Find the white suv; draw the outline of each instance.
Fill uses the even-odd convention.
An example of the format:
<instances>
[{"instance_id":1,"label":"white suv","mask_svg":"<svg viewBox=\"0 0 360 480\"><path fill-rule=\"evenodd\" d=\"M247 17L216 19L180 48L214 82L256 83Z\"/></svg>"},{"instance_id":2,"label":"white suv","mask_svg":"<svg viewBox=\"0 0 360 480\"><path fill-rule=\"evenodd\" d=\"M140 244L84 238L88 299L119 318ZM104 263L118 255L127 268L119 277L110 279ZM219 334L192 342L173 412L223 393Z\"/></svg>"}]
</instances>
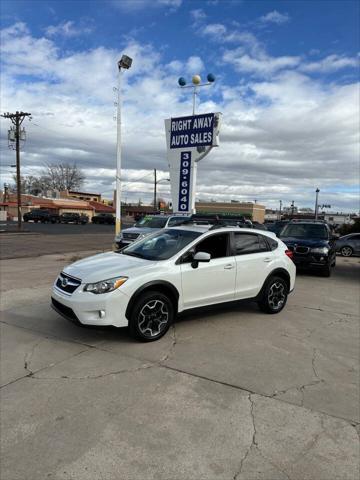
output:
<instances>
[{"instance_id":1,"label":"white suv","mask_svg":"<svg viewBox=\"0 0 360 480\"><path fill-rule=\"evenodd\" d=\"M188 225L162 230L135 242L121 251L101 254L84 259L67 266L55 281L52 294L52 306L60 314L76 322L88 325L100 325L129 326L131 334L144 341L155 341L165 334L178 313L191 308L243 299L255 299L263 311L270 313L278 313L285 307L288 294L294 289L296 270L291 258L292 252L271 232L233 227L199 226Z\"/></svg>"}]
</instances>

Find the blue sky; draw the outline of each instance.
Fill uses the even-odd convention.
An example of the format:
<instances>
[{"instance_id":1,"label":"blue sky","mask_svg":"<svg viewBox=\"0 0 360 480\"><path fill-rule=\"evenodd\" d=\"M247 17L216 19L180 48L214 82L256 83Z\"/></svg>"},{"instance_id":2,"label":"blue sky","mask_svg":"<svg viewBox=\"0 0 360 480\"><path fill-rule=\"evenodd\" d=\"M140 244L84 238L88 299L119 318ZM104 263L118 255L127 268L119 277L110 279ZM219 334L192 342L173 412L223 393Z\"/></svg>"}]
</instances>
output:
<instances>
[{"instance_id":1,"label":"blue sky","mask_svg":"<svg viewBox=\"0 0 360 480\"><path fill-rule=\"evenodd\" d=\"M116 62L122 53L129 53L134 59L133 68L125 74L124 91L124 195L128 201L151 200L151 170L156 167L165 178L167 170L163 119L169 117L191 113L190 95L177 89L176 79L181 75L190 80L192 74L199 73L204 79L210 71L217 77L214 86L201 92L198 112L221 111L223 115L220 147L201 162L198 178L198 199L223 201L256 199L270 207L282 200L285 205L293 200L300 206L313 206L315 189L319 186L323 203L330 203L335 210L358 210L359 98L359 1L266 1L114 0L92 1L3 1L1 5L2 52L1 102L3 111L30 110L34 120L26 125L28 137L23 154L24 173L37 173L45 162L74 161L86 171L88 187L111 197L114 177L116 132L113 117L115 112L113 87L116 83ZM7 151L6 131L8 126L3 120L1 141L3 165L12 163L12 152ZM166 182L158 187L165 198L170 197ZM3 168L3 179L9 178L9 169Z\"/></svg>"}]
</instances>

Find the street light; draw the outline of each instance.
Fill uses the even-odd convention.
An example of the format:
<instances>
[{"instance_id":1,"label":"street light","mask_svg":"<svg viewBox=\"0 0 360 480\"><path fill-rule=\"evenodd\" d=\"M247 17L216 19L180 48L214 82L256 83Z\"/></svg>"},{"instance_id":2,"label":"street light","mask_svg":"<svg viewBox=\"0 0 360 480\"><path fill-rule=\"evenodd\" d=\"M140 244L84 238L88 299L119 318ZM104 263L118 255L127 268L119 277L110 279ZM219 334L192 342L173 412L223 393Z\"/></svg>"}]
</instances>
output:
<instances>
[{"instance_id":1,"label":"street light","mask_svg":"<svg viewBox=\"0 0 360 480\"><path fill-rule=\"evenodd\" d=\"M170 182L170 178L164 178L157 180L157 171L158 170L154 169L154 201L153 199L154 205L154 211L156 211L157 199L157 184L161 182L162 181L166 181Z\"/></svg>"},{"instance_id":2,"label":"street light","mask_svg":"<svg viewBox=\"0 0 360 480\"><path fill-rule=\"evenodd\" d=\"M318 195L320 191L320 190L318 187L315 192L316 192L315 209L315 220L319 219L318 218Z\"/></svg>"},{"instance_id":3,"label":"street light","mask_svg":"<svg viewBox=\"0 0 360 480\"><path fill-rule=\"evenodd\" d=\"M117 99L117 154L116 177L116 218L115 233L118 234L121 228L121 83L122 69L127 70L131 67L132 63L132 59L126 55L122 55L121 59L117 62L118 68L118 81L117 90L118 94Z\"/></svg>"}]
</instances>

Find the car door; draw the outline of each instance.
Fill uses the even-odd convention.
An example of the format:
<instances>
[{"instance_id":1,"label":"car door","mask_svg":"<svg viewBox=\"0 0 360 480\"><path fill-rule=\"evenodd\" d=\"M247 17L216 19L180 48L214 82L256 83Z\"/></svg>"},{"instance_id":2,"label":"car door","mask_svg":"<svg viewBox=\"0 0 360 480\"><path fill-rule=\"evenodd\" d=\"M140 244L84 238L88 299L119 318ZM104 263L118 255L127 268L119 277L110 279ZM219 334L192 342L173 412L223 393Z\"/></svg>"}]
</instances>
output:
<instances>
[{"instance_id":1,"label":"car door","mask_svg":"<svg viewBox=\"0 0 360 480\"><path fill-rule=\"evenodd\" d=\"M360 252L360 234L356 234L351 237L350 240L349 244L350 244L354 251L354 253L359 254Z\"/></svg>"},{"instance_id":2,"label":"car door","mask_svg":"<svg viewBox=\"0 0 360 480\"><path fill-rule=\"evenodd\" d=\"M256 297L263 285L267 277L275 267L276 257L269 247L268 243L263 235L241 231L239 232L233 232L232 237L234 255L235 253L236 269L235 298L239 299Z\"/></svg>"},{"instance_id":3,"label":"car door","mask_svg":"<svg viewBox=\"0 0 360 480\"><path fill-rule=\"evenodd\" d=\"M181 266L182 295L184 308L191 308L234 300L236 269L235 259L230 250L230 234L226 232L224 233L215 233L208 236L197 244L181 258ZM196 268L192 264L192 260L193 254L200 251L210 253L211 257L210 262L199 262Z\"/></svg>"}]
</instances>

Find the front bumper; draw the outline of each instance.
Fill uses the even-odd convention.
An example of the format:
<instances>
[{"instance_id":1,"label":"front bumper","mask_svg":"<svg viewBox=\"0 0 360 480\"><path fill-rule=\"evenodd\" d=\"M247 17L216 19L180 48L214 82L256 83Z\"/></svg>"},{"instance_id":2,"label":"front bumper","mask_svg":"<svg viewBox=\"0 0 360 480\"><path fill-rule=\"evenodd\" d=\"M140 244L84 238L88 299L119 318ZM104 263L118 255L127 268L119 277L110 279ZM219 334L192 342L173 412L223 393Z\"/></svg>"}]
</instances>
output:
<instances>
[{"instance_id":1,"label":"front bumper","mask_svg":"<svg viewBox=\"0 0 360 480\"><path fill-rule=\"evenodd\" d=\"M88 292L83 292L83 284L72 294L70 295L65 294L54 285L52 292L52 308L64 317L76 323L80 323L86 325L96 325L100 326L111 325L118 327L128 326L128 321L125 315L126 309L130 298L118 289L112 292L98 295Z\"/></svg>"},{"instance_id":2,"label":"front bumper","mask_svg":"<svg viewBox=\"0 0 360 480\"><path fill-rule=\"evenodd\" d=\"M318 268L322 268L326 267L329 263L330 259L328 255L316 254L309 254L305 255L294 253L293 256L293 260L296 266L299 268L309 269L314 268L314 269Z\"/></svg>"}]
</instances>

